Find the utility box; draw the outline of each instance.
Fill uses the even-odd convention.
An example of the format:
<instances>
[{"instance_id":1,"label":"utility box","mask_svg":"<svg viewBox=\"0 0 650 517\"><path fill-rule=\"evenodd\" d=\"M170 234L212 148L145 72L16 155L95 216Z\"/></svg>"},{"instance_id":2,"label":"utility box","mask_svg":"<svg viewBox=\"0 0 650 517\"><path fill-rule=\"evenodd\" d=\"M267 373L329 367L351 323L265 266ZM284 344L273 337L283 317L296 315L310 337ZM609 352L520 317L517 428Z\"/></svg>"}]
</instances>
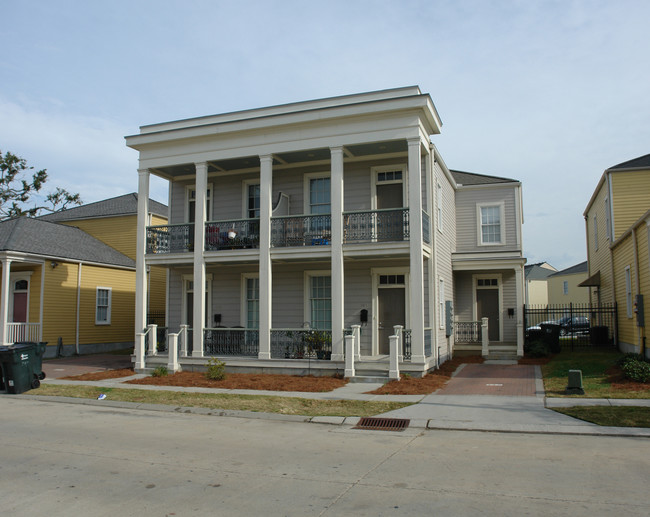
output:
<instances>
[{"instance_id":1,"label":"utility box","mask_svg":"<svg viewBox=\"0 0 650 517\"><path fill-rule=\"evenodd\" d=\"M635 314L636 312L636 321L638 327L645 327L644 320L644 310L643 295L639 294L635 296L634 309Z\"/></svg>"},{"instance_id":2,"label":"utility box","mask_svg":"<svg viewBox=\"0 0 650 517\"><path fill-rule=\"evenodd\" d=\"M583 387L582 380L582 370L569 370L568 375L568 384L565 392L566 394L583 395L585 394Z\"/></svg>"},{"instance_id":3,"label":"utility box","mask_svg":"<svg viewBox=\"0 0 650 517\"><path fill-rule=\"evenodd\" d=\"M445 302L445 313L446 321L445 323L446 337L450 337L453 333L453 302L449 300Z\"/></svg>"}]
</instances>

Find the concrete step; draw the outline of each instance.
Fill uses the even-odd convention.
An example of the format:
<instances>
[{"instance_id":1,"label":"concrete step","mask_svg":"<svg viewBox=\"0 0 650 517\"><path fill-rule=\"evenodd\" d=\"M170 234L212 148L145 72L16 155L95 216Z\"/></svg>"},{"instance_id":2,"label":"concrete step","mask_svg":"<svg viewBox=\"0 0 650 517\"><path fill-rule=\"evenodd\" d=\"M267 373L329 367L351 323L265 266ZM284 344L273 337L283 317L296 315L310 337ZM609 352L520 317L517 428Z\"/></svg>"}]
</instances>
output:
<instances>
[{"instance_id":1,"label":"concrete step","mask_svg":"<svg viewBox=\"0 0 650 517\"><path fill-rule=\"evenodd\" d=\"M384 376L377 376L357 375L351 379L350 377L350 382L355 383L380 383L385 384L390 380L387 374Z\"/></svg>"}]
</instances>

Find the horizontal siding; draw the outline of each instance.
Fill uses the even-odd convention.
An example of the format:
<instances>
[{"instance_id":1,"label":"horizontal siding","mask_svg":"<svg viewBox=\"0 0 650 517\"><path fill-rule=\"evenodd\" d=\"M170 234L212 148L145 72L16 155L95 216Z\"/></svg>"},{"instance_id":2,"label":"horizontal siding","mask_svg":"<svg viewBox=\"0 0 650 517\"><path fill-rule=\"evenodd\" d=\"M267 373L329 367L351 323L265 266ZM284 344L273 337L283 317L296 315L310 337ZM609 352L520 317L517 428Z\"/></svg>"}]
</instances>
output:
<instances>
[{"instance_id":1,"label":"horizontal siding","mask_svg":"<svg viewBox=\"0 0 650 517\"><path fill-rule=\"evenodd\" d=\"M626 267L630 267L630 273L632 290L632 294L637 293L636 272L634 264L634 250L632 237L630 235L615 248L614 257L614 264L616 292L616 299L618 306L618 328L619 338L621 342L631 344L637 344L637 336L636 322L634 316L628 318L627 311L628 307L626 293Z\"/></svg>"},{"instance_id":2,"label":"horizontal siding","mask_svg":"<svg viewBox=\"0 0 650 517\"><path fill-rule=\"evenodd\" d=\"M613 198L614 225L615 229L614 239L618 238L630 228L644 213L650 209L650 170L644 171L615 172L611 174Z\"/></svg>"},{"instance_id":3,"label":"horizontal siding","mask_svg":"<svg viewBox=\"0 0 650 517\"><path fill-rule=\"evenodd\" d=\"M44 292L43 339L51 344L56 343L60 336L66 345L75 344L76 314L77 284L78 264L61 263L54 269L50 268L46 270Z\"/></svg>"},{"instance_id":4,"label":"horizontal siding","mask_svg":"<svg viewBox=\"0 0 650 517\"><path fill-rule=\"evenodd\" d=\"M593 275L600 271L601 284L600 289L600 301L604 303L612 303L614 300L613 280L611 272L611 259L609 247L609 242L607 238L606 221L605 199L608 195L607 190L607 182L598 191L590 208L586 215L587 249L588 255L589 275ZM595 289L589 288L592 292L592 300L595 304L598 300L595 294ZM595 222L597 222L597 230L594 229ZM594 237L597 232L597 239Z\"/></svg>"},{"instance_id":5,"label":"horizontal siding","mask_svg":"<svg viewBox=\"0 0 650 517\"><path fill-rule=\"evenodd\" d=\"M127 216L67 221L60 223L77 227L134 260L136 256L137 217L133 215Z\"/></svg>"}]
</instances>

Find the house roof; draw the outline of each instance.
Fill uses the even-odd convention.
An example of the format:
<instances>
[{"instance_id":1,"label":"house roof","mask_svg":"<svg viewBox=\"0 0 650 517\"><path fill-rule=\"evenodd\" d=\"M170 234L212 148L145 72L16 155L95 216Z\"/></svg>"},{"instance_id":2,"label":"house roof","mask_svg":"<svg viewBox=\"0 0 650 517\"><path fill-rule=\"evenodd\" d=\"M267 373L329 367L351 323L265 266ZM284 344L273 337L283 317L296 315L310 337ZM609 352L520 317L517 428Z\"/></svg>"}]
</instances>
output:
<instances>
[{"instance_id":1,"label":"house roof","mask_svg":"<svg viewBox=\"0 0 650 517\"><path fill-rule=\"evenodd\" d=\"M138 193L130 193L124 195L79 206L39 217L39 219L53 222L77 220L82 219L129 215L136 215L137 211ZM149 212L164 217L168 217L168 209L166 205L150 199L149 202Z\"/></svg>"},{"instance_id":2,"label":"house roof","mask_svg":"<svg viewBox=\"0 0 650 517\"><path fill-rule=\"evenodd\" d=\"M543 262L538 264L529 264L524 267L525 271L525 278L528 280L544 280L557 272L542 266Z\"/></svg>"},{"instance_id":3,"label":"house roof","mask_svg":"<svg viewBox=\"0 0 650 517\"><path fill-rule=\"evenodd\" d=\"M27 217L21 217L0 222L0 252L10 251L48 257L59 258L63 260L83 261L129 268L135 268L135 261L88 234L78 228Z\"/></svg>"},{"instance_id":4,"label":"house roof","mask_svg":"<svg viewBox=\"0 0 650 517\"><path fill-rule=\"evenodd\" d=\"M650 168L650 154L649 154L624 162L609 168L608 170L633 169L641 169Z\"/></svg>"},{"instance_id":5,"label":"house roof","mask_svg":"<svg viewBox=\"0 0 650 517\"><path fill-rule=\"evenodd\" d=\"M557 276L574 274L583 273L588 273L588 261L583 262L552 274L551 276Z\"/></svg>"},{"instance_id":6,"label":"house roof","mask_svg":"<svg viewBox=\"0 0 650 517\"><path fill-rule=\"evenodd\" d=\"M490 184L509 183L513 182L518 183L518 180L494 176L473 173L454 170L450 170L456 182L461 185L481 185Z\"/></svg>"}]
</instances>

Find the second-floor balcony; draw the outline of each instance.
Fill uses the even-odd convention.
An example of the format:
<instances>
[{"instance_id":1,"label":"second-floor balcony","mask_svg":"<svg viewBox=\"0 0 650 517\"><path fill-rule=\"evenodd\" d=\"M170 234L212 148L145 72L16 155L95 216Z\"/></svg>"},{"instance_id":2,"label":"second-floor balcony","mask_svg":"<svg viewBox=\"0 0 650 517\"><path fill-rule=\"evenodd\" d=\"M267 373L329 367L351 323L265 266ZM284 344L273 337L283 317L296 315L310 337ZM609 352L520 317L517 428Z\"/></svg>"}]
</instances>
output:
<instances>
[{"instance_id":1,"label":"second-floor balcony","mask_svg":"<svg viewBox=\"0 0 650 517\"><path fill-rule=\"evenodd\" d=\"M343 212L344 224L343 237L344 243L359 243L376 242L399 241L408 241L410 236L409 213L409 208L400 208L398 209L389 209L366 211L357 211Z\"/></svg>"}]
</instances>

